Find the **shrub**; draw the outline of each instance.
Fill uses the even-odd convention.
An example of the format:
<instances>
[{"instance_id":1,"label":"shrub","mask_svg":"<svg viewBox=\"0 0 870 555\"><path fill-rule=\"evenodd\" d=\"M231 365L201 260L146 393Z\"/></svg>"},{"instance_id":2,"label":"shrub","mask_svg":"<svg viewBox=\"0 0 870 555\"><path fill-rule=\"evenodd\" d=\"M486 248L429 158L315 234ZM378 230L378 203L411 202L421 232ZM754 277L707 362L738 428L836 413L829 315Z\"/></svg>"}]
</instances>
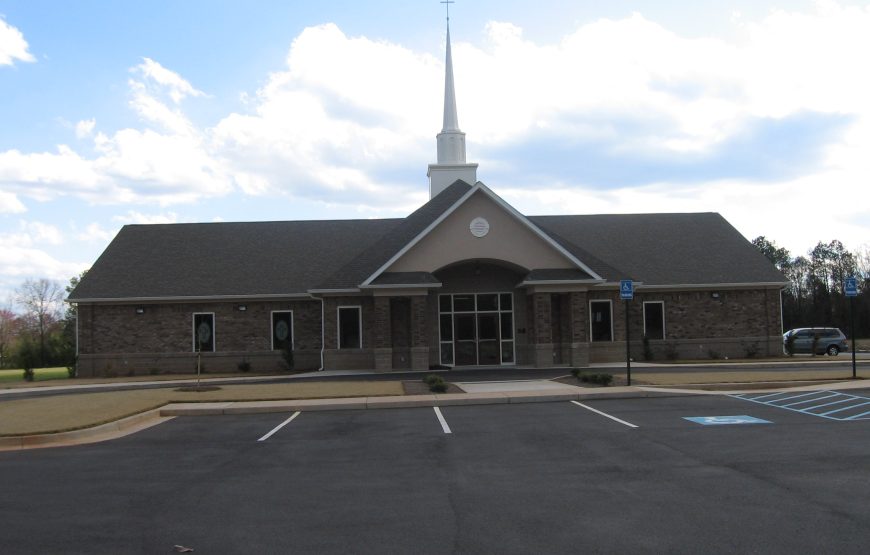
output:
<instances>
[{"instance_id":1,"label":"shrub","mask_svg":"<svg viewBox=\"0 0 870 555\"><path fill-rule=\"evenodd\" d=\"M708 355L710 359L720 359L721 357L720 353L714 350L710 349L708 351Z\"/></svg>"},{"instance_id":2,"label":"shrub","mask_svg":"<svg viewBox=\"0 0 870 555\"><path fill-rule=\"evenodd\" d=\"M606 373L598 373L582 372L579 374L579 378L582 382L596 384L604 386L608 386L612 382L613 378L612 374Z\"/></svg>"},{"instance_id":3,"label":"shrub","mask_svg":"<svg viewBox=\"0 0 870 555\"><path fill-rule=\"evenodd\" d=\"M445 393L448 388L448 384L444 381L430 385L430 391L436 393Z\"/></svg>"},{"instance_id":4,"label":"shrub","mask_svg":"<svg viewBox=\"0 0 870 555\"><path fill-rule=\"evenodd\" d=\"M430 386L434 383L442 382L444 381L442 377L436 374L430 374L425 377L424 377L422 381L428 385L430 385Z\"/></svg>"},{"instance_id":5,"label":"shrub","mask_svg":"<svg viewBox=\"0 0 870 555\"><path fill-rule=\"evenodd\" d=\"M77 362L73 362L73 364L69 366L67 366L68 378L72 379L77 377Z\"/></svg>"},{"instance_id":6,"label":"shrub","mask_svg":"<svg viewBox=\"0 0 870 555\"><path fill-rule=\"evenodd\" d=\"M745 346L745 358L754 358L758 355L759 347L757 343L751 343Z\"/></svg>"},{"instance_id":7,"label":"shrub","mask_svg":"<svg viewBox=\"0 0 870 555\"><path fill-rule=\"evenodd\" d=\"M156 367L153 367L149 369L149 374L152 375L156 375L160 374L160 369Z\"/></svg>"},{"instance_id":8,"label":"shrub","mask_svg":"<svg viewBox=\"0 0 870 555\"><path fill-rule=\"evenodd\" d=\"M35 378L35 373L33 368L26 366L25 366L23 370L23 378L24 380L29 382L33 382Z\"/></svg>"},{"instance_id":9,"label":"shrub","mask_svg":"<svg viewBox=\"0 0 870 555\"><path fill-rule=\"evenodd\" d=\"M643 343L643 356L644 360L649 361L653 360L654 354L651 348L649 339L645 334L642 339Z\"/></svg>"},{"instance_id":10,"label":"shrub","mask_svg":"<svg viewBox=\"0 0 870 555\"><path fill-rule=\"evenodd\" d=\"M238 363L237 367L240 372L246 373L250 371L251 370L251 366L250 362L246 359L244 359Z\"/></svg>"},{"instance_id":11,"label":"shrub","mask_svg":"<svg viewBox=\"0 0 870 555\"><path fill-rule=\"evenodd\" d=\"M285 347L281 349L281 353L285 368L286 371L290 372L294 371L295 367L295 362L293 349L289 347Z\"/></svg>"},{"instance_id":12,"label":"shrub","mask_svg":"<svg viewBox=\"0 0 870 555\"><path fill-rule=\"evenodd\" d=\"M794 352L794 345L796 338L796 334L792 333L787 338L785 344L785 351L788 356L793 356Z\"/></svg>"},{"instance_id":13,"label":"shrub","mask_svg":"<svg viewBox=\"0 0 870 555\"><path fill-rule=\"evenodd\" d=\"M581 372L579 369L575 368L574 367L571 371L571 375L574 377L579 379L581 374Z\"/></svg>"}]
</instances>

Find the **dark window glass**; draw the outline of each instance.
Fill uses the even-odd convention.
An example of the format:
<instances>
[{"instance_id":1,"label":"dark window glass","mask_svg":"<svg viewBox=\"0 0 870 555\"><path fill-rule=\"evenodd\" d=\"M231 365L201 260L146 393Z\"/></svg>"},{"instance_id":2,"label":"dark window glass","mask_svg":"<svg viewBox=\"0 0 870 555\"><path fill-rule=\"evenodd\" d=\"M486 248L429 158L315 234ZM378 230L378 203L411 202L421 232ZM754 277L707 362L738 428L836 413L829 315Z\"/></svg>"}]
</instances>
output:
<instances>
[{"instance_id":1,"label":"dark window glass","mask_svg":"<svg viewBox=\"0 0 870 555\"><path fill-rule=\"evenodd\" d=\"M482 314L478 316L478 336L480 340L493 340L498 339L498 314Z\"/></svg>"},{"instance_id":2,"label":"dark window glass","mask_svg":"<svg viewBox=\"0 0 870 555\"><path fill-rule=\"evenodd\" d=\"M361 348L360 307L344 307L339 309L339 349L356 349Z\"/></svg>"},{"instance_id":3,"label":"dark window glass","mask_svg":"<svg viewBox=\"0 0 870 555\"><path fill-rule=\"evenodd\" d=\"M643 303L644 312L645 336L651 340L660 340L664 339L664 310L663 312L664 303Z\"/></svg>"},{"instance_id":4,"label":"dark window glass","mask_svg":"<svg viewBox=\"0 0 870 555\"><path fill-rule=\"evenodd\" d=\"M475 340L475 315L454 315L454 331L456 339L461 341L464 340Z\"/></svg>"},{"instance_id":5,"label":"dark window glass","mask_svg":"<svg viewBox=\"0 0 870 555\"><path fill-rule=\"evenodd\" d=\"M452 316L448 314L440 316L440 329L441 341L450 341L453 339L452 322Z\"/></svg>"},{"instance_id":6,"label":"dark window glass","mask_svg":"<svg viewBox=\"0 0 870 555\"><path fill-rule=\"evenodd\" d=\"M272 346L273 350L292 350L293 346L293 325L291 312L274 312L272 315Z\"/></svg>"},{"instance_id":7,"label":"dark window glass","mask_svg":"<svg viewBox=\"0 0 870 555\"><path fill-rule=\"evenodd\" d=\"M503 363L510 363L514 362L513 351L513 341L503 341L501 349L502 351L501 355Z\"/></svg>"},{"instance_id":8,"label":"dark window glass","mask_svg":"<svg viewBox=\"0 0 870 555\"><path fill-rule=\"evenodd\" d=\"M439 298L439 302L440 312L452 312L452 305L451 301L452 299L451 295L441 295Z\"/></svg>"},{"instance_id":9,"label":"dark window glass","mask_svg":"<svg viewBox=\"0 0 870 555\"><path fill-rule=\"evenodd\" d=\"M447 365L453 364L453 343L442 343L440 347L441 357L441 363Z\"/></svg>"},{"instance_id":10,"label":"dark window glass","mask_svg":"<svg viewBox=\"0 0 870 555\"><path fill-rule=\"evenodd\" d=\"M512 314L508 313L504 313L500 315L501 319L501 339L513 339L513 335Z\"/></svg>"},{"instance_id":11,"label":"dark window glass","mask_svg":"<svg viewBox=\"0 0 870 555\"><path fill-rule=\"evenodd\" d=\"M215 350L214 335L214 314L194 314L193 323L193 339L195 352L212 352Z\"/></svg>"},{"instance_id":12,"label":"dark window glass","mask_svg":"<svg viewBox=\"0 0 870 555\"><path fill-rule=\"evenodd\" d=\"M612 341L611 317L610 302L592 301L590 311L591 323L592 341Z\"/></svg>"},{"instance_id":13,"label":"dark window glass","mask_svg":"<svg viewBox=\"0 0 870 555\"><path fill-rule=\"evenodd\" d=\"M477 296L477 311L498 311L498 296L495 294L481 294Z\"/></svg>"},{"instance_id":14,"label":"dark window glass","mask_svg":"<svg viewBox=\"0 0 870 555\"><path fill-rule=\"evenodd\" d=\"M500 294L500 310L505 311L512 310L512 294Z\"/></svg>"},{"instance_id":15,"label":"dark window glass","mask_svg":"<svg viewBox=\"0 0 870 555\"><path fill-rule=\"evenodd\" d=\"M470 312L475 310L475 302L474 295L455 295L453 299L454 309L455 312L465 311Z\"/></svg>"}]
</instances>

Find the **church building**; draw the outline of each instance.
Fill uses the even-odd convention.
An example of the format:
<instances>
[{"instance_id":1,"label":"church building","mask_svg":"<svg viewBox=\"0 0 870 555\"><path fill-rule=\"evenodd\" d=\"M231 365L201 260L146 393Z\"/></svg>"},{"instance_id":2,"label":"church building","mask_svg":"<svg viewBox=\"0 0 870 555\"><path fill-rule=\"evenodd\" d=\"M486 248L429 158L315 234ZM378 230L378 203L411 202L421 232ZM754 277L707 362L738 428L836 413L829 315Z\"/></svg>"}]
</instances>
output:
<instances>
[{"instance_id":1,"label":"church building","mask_svg":"<svg viewBox=\"0 0 870 555\"><path fill-rule=\"evenodd\" d=\"M386 219L125 225L68 298L77 306L78 375L102 376L195 371L198 353L206 372L233 371L248 366L255 371L278 370L290 358L295 369L420 370L471 366L578 367L625 359L627 331L634 360L696 359L782 355L780 292L787 280L726 220L716 213L526 216L477 179L477 164L466 162L466 135L459 129L448 27L443 128L437 136L437 162L428 166L430 200L405 218ZM630 278L634 283L634 300L620 300L619 283Z\"/></svg>"}]
</instances>

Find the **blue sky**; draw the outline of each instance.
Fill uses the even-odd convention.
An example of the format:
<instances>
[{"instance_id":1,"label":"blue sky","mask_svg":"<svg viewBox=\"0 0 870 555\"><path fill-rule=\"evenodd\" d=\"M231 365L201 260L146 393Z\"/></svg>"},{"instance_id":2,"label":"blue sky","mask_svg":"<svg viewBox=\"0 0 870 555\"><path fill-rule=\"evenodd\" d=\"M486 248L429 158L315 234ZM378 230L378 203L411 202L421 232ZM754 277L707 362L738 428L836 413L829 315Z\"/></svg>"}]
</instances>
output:
<instances>
[{"instance_id":1,"label":"blue sky","mask_svg":"<svg viewBox=\"0 0 870 555\"><path fill-rule=\"evenodd\" d=\"M407 214L427 199L426 166L435 159L435 134L440 130L443 86L444 6L435 1L304 2L230 1L69 2L30 0L0 3L0 306L27 277L50 277L64 282L93 263L120 227L129 223L393 217ZM852 250L866 249L870 239L867 178L870 167L870 87L865 56L870 50L870 6L867 2L803 1L612 2L459 0L450 7L460 124L467 135L469 160L481 163L477 177L525 214L719 211L748 238L763 234L801 255L820 240L840 239Z\"/></svg>"}]
</instances>

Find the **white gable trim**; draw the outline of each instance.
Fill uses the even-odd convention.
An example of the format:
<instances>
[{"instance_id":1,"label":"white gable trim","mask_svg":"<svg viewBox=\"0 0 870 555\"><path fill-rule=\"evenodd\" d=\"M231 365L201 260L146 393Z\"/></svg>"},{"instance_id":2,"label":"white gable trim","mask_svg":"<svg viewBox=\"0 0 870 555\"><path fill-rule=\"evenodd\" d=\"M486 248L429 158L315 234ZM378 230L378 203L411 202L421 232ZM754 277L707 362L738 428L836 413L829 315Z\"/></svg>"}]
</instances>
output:
<instances>
[{"instance_id":1,"label":"white gable trim","mask_svg":"<svg viewBox=\"0 0 870 555\"><path fill-rule=\"evenodd\" d=\"M596 280L604 281L603 278L565 249L515 209L488 188L479 180L471 189L392 257L361 284L361 288L368 286L379 276L442 223L445 219L459 208L473 195L479 191L485 194L498 205L519 222L530 230L546 243Z\"/></svg>"}]
</instances>

